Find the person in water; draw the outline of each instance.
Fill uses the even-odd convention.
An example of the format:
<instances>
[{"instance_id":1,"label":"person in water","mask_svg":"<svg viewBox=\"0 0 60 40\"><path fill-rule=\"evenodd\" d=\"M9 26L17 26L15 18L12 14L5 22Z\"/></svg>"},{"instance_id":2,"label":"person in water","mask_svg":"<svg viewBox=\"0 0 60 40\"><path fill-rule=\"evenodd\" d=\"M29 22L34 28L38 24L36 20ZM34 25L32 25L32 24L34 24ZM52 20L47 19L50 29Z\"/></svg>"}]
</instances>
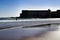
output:
<instances>
[{"instance_id":1,"label":"person in water","mask_svg":"<svg viewBox=\"0 0 60 40\"><path fill-rule=\"evenodd\" d=\"M16 19L17 21L17 16Z\"/></svg>"}]
</instances>

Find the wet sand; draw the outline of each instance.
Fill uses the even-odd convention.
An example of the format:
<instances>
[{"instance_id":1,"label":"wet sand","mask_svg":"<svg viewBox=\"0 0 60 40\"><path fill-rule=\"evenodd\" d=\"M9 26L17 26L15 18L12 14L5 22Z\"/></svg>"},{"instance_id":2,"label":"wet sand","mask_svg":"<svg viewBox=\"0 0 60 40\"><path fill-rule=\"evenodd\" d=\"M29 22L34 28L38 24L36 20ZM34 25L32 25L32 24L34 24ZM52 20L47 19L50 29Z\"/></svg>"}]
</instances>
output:
<instances>
[{"instance_id":1,"label":"wet sand","mask_svg":"<svg viewBox=\"0 0 60 40\"><path fill-rule=\"evenodd\" d=\"M48 31L48 32L43 34L39 36L29 37L25 37L20 40L60 40L60 25L57 30L53 31Z\"/></svg>"}]
</instances>

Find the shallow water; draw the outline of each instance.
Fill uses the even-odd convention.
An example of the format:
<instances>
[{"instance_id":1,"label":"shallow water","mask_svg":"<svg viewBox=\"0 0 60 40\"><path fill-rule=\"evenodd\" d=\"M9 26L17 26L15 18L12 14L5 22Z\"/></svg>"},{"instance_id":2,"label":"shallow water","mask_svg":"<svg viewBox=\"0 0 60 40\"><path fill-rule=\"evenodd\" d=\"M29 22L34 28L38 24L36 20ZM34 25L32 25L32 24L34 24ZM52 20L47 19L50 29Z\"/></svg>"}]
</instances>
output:
<instances>
[{"instance_id":1,"label":"shallow water","mask_svg":"<svg viewBox=\"0 0 60 40\"><path fill-rule=\"evenodd\" d=\"M60 25L57 30L53 31L49 31L40 36L36 37L33 37L21 38L25 40L25 39L28 40L60 40Z\"/></svg>"},{"instance_id":2,"label":"shallow water","mask_svg":"<svg viewBox=\"0 0 60 40\"><path fill-rule=\"evenodd\" d=\"M32 37L25 39L28 40L26 39L30 40L28 39L33 40L60 40L60 25L59 25L57 30L53 31L47 31L47 33L45 33L42 35L38 37ZM15 20L0 20L0 22L6 22L17 21ZM21 20L17 20L18 21L23 21ZM30 19L28 19L27 20L23 20L26 21ZM39 20L41 19L36 19ZM19 30L21 29L16 29ZM18 30L17 32L19 32ZM35 20L35 19L34 18L34 20ZM43 20L43 19L42 18L42 20ZM47 18L47 20L48 20L48 19ZM7 30L7 32L8 32L8 31ZM13 31L12 30L12 32L13 32ZM14 35L15 35L15 34L14 33ZM11 35L10 34L10 36L11 36ZM16 36L17 38L17 35ZM18 34L18 36L19 36L19 35Z\"/></svg>"}]
</instances>

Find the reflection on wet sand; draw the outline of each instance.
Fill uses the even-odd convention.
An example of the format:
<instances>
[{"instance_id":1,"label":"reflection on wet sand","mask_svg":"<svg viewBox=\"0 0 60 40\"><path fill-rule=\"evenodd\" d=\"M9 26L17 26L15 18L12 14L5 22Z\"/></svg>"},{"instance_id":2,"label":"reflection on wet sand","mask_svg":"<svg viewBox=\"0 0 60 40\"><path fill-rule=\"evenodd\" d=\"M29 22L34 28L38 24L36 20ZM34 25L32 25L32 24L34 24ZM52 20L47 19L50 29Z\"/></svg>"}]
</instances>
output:
<instances>
[{"instance_id":1,"label":"reflection on wet sand","mask_svg":"<svg viewBox=\"0 0 60 40\"><path fill-rule=\"evenodd\" d=\"M31 37L25 37L20 40L60 40L60 25L57 30L53 31L48 31L48 32L43 34L39 36Z\"/></svg>"}]
</instances>

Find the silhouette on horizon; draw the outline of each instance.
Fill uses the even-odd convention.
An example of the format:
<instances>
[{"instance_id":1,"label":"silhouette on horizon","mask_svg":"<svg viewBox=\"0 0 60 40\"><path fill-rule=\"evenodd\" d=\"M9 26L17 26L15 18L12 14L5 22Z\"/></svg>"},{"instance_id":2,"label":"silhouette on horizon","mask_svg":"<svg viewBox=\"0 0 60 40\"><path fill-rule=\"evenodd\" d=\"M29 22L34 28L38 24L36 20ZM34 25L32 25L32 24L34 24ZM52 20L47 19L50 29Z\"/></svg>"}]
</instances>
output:
<instances>
[{"instance_id":1,"label":"silhouette on horizon","mask_svg":"<svg viewBox=\"0 0 60 40\"><path fill-rule=\"evenodd\" d=\"M22 10L22 13L20 14L20 18L60 18L60 10L55 11L51 11L50 9L46 10Z\"/></svg>"}]
</instances>

